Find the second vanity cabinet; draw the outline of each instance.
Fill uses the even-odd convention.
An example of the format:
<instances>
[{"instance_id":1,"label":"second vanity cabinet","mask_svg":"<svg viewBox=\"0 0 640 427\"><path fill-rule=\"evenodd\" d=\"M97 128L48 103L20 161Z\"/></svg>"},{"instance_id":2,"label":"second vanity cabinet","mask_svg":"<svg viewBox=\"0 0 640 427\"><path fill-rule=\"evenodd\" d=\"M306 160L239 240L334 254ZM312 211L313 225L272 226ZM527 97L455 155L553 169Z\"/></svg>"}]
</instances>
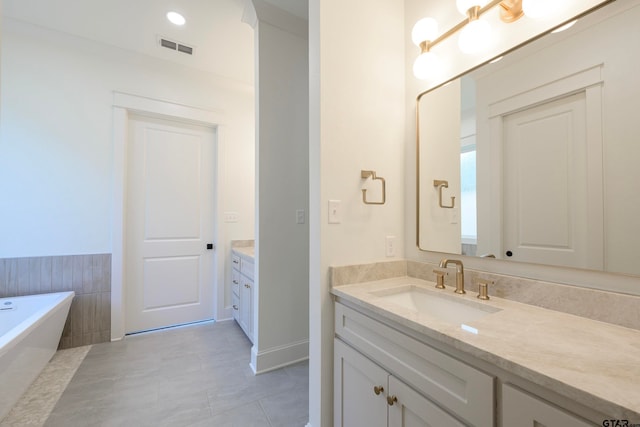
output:
<instances>
[{"instance_id":1,"label":"second vanity cabinet","mask_svg":"<svg viewBox=\"0 0 640 427\"><path fill-rule=\"evenodd\" d=\"M234 253L232 256L232 292L233 317L243 330L249 339L253 342L253 308L254 268L254 263L246 258L240 256Z\"/></svg>"},{"instance_id":2,"label":"second vanity cabinet","mask_svg":"<svg viewBox=\"0 0 640 427\"><path fill-rule=\"evenodd\" d=\"M490 427L494 425L494 378L423 343L342 304L336 303L334 366L334 427L364 426L411 426L415 425L454 426L474 425L480 427Z\"/></svg>"}]
</instances>

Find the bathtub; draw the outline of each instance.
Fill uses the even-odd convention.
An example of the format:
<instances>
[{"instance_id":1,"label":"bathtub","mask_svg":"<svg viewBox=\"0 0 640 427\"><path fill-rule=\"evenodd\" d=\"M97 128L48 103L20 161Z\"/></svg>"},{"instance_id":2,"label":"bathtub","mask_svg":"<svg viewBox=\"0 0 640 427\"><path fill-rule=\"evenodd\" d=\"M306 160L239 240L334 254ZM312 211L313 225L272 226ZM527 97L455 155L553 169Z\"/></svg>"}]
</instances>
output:
<instances>
[{"instance_id":1,"label":"bathtub","mask_svg":"<svg viewBox=\"0 0 640 427\"><path fill-rule=\"evenodd\" d=\"M5 417L12 407L42 370L56 352L72 301L75 292L62 292L7 298L0 298L0 421Z\"/></svg>"}]
</instances>

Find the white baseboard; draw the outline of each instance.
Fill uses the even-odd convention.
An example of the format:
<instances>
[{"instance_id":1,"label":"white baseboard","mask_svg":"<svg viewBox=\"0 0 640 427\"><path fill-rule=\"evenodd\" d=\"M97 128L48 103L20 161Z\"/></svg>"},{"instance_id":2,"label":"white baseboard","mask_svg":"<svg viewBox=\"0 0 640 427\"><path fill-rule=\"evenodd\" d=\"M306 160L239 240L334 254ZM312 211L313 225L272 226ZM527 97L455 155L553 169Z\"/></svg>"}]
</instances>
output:
<instances>
[{"instance_id":1,"label":"white baseboard","mask_svg":"<svg viewBox=\"0 0 640 427\"><path fill-rule=\"evenodd\" d=\"M233 310L231 306L228 306L223 309L221 313L217 313L217 317L216 320L219 321L231 319L233 319Z\"/></svg>"},{"instance_id":2,"label":"white baseboard","mask_svg":"<svg viewBox=\"0 0 640 427\"><path fill-rule=\"evenodd\" d=\"M302 361L308 359L309 351L309 340L296 342L260 351L259 352L254 344L251 350L251 361L250 366L255 374L263 373Z\"/></svg>"}]
</instances>

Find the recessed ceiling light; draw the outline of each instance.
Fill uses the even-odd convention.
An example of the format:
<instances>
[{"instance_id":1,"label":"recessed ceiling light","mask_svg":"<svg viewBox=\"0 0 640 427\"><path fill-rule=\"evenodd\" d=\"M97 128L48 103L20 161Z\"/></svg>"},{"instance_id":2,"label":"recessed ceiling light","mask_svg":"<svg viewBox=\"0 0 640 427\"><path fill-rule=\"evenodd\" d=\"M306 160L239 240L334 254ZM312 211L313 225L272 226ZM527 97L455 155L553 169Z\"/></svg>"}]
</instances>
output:
<instances>
[{"instance_id":1,"label":"recessed ceiling light","mask_svg":"<svg viewBox=\"0 0 640 427\"><path fill-rule=\"evenodd\" d=\"M566 30L572 27L577 21L578 20L574 20L562 26L561 26L556 29L551 32L553 33L558 33Z\"/></svg>"},{"instance_id":2,"label":"recessed ceiling light","mask_svg":"<svg viewBox=\"0 0 640 427\"><path fill-rule=\"evenodd\" d=\"M166 14L168 20L172 23L176 25L180 26L184 25L186 21L184 17L184 16L179 13L172 11L171 11Z\"/></svg>"}]
</instances>

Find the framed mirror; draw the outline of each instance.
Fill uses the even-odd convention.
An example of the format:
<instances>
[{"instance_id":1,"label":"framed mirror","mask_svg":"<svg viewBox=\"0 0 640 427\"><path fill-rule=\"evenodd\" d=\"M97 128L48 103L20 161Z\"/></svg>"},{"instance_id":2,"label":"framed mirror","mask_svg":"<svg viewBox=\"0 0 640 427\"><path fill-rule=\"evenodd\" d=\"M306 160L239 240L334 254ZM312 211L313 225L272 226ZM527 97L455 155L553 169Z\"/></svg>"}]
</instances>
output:
<instances>
[{"instance_id":1,"label":"framed mirror","mask_svg":"<svg viewBox=\"0 0 640 427\"><path fill-rule=\"evenodd\" d=\"M613 1L582 18L566 31L547 34L494 61L434 89L421 94L417 97L417 245L420 250L489 257L532 263L640 275L640 165L640 59L635 46L640 37L640 0Z\"/></svg>"}]
</instances>

